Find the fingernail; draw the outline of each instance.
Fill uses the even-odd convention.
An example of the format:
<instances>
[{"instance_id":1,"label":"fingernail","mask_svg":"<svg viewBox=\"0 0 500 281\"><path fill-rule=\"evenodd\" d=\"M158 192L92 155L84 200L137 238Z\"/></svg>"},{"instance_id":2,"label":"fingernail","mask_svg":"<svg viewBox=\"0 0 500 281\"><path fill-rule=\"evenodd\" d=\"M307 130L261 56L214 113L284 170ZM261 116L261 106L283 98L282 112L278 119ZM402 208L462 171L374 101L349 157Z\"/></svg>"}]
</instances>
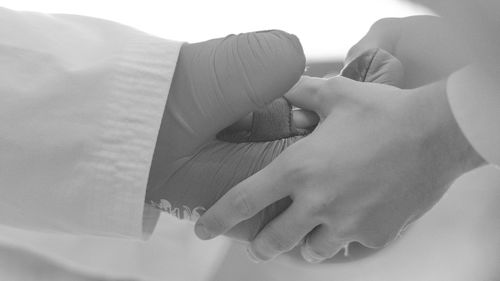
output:
<instances>
[{"instance_id":1,"label":"fingernail","mask_svg":"<svg viewBox=\"0 0 500 281\"><path fill-rule=\"evenodd\" d=\"M213 238L213 234L203 225L202 224L199 224L195 225L195 232L198 237L203 240L207 240Z\"/></svg>"},{"instance_id":2,"label":"fingernail","mask_svg":"<svg viewBox=\"0 0 500 281\"><path fill-rule=\"evenodd\" d=\"M307 243L301 247L301 254L302 256L307 262L312 263L318 263L324 260L324 258L319 256L319 255L312 251L307 245Z\"/></svg>"},{"instance_id":3,"label":"fingernail","mask_svg":"<svg viewBox=\"0 0 500 281\"><path fill-rule=\"evenodd\" d=\"M249 259L255 263L261 263L262 261L261 259L257 258L257 257L253 252L250 247L247 247L246 249Z\"/></svg>"}]
</instances>

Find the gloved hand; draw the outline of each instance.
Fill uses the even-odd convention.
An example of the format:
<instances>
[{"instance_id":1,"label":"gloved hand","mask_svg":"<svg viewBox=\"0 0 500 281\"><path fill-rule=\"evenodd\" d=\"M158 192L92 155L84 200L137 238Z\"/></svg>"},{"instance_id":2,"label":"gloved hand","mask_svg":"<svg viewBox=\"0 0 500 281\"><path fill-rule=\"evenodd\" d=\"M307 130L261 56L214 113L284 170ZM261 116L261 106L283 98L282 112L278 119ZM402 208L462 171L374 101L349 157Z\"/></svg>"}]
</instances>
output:
<instances>
[{"instance_id":1,"label":"gloved hand","mask_svg":"<svg viewBox=\"0 0 500 281\"><path fill-rule=\"evenodd\" d=\"M158 150L155 156L162 161L161 172L165 176L165 164L170 172L176 169L170 165L179 165L177 160L191 155L204 144L215 139L215 134L250 112L262 108L268 103L281 96L293 86L303 73L305 62L303 51L299 41L296 37L281 31L274 30L228 36L199 43L182 45L173 78L157 145Z\"/></svg>"},{"instance_id":2,"label":"gloved hand","mask_svg":"<svg viewBox=\"0 0 500 281\"><path fill-rule=\"evenodd\" d=\"M404 71L404 75L398 87L404 89L410 89L443 79L455 71L469 63L466 46L457 40L453 29L440 17L424 15L426 16L414 16L402 18L387 18L381 19L374 23L366 35L350 49L345 60L346 65L362 53L370 49L379 48L383 49L399 60L402 64Z\"/></svg>"},{"instance_id":3,"label":"gloved hand","mask_svg":"<svg viewBox=\"0 0 500 281\"><path fill-rule=\"evenodd\" d=\"M232 126L220 132L215 140L213 137L220 127L210 130L212 134L209 139L190 155L173 162L177 164L170 172L160 165L157 172L158 178L153 188L148 191L147 201L157 207L181 218L196 220L203 211L212 205L233 186L262 169L288 147L308 133L312 129L298 128L307 126L296 126L299 118L295 118L290 104L284 98L279 98L264 108L252 113L246 122L250 122L249 130L241 130L242 126ZM343 74L360 81L396 81L401 69L398 61L382 50L371 50L362 55L343 70ZM227 234L231 237L247 241L251 240L266 223L284 210L290 203L290 198L285 198L267 208L252 218L240 224ZM277 69L270 69L269 72L288 71L288 66L281 68L282 63L272 63ZM273 75L260 72L262 76L271 79ZM245 114L244 110L240 110L240 114ZM302 80L313 81L312 78ZM223 113L221 119L225 118Z\"/></svg>"},{"instance_id":4,"label":"gloved hand","mask_svg":"<svg viewBox=\"0 0 500 281\"><path fill-rule=\"evenodd\" d=\"M223 190L229 188L233 175L219 166L232 162L227 157L235 154L235 160L244 160L252 155L262 155L260 151L236 151L243 148L236 145L229 146L216 140L216 133L251 112L263 108L266 104L283 95L297 82L305 68L305 58L299 41L295 36L275 30L234 35L199 43L183 45L180 52L158 138L149 178L146 201L179 217L194 218L200 209L210 206ZM240 168L245 174L248 169ZM269 158L273 154L266 153Z\"/></svg>"}]
</instances>

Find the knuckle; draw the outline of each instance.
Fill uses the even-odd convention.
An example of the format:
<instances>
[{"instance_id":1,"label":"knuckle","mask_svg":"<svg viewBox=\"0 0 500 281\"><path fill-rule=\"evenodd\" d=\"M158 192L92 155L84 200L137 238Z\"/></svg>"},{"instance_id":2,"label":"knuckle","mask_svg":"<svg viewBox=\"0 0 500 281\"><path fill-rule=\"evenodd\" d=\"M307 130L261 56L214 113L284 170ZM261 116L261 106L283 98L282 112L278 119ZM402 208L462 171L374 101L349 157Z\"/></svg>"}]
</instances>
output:
<instances>
[{"instance_id":1,"label":"knuckle","mask_svg":"<svg viewBox=\"0 0 500 281\"><path fill-rule=\"evenodd\" d=\"M252 216L254 214L255 208L250 199L249 198L248 194L244 191L238 191L235 195L233 199L231 200L232 208L231 208L235 213L237 215L244 218L248 218Z\"/></svg>"},{"instance_id":2,"label":"knuckle","mask_svg":"<svg viewBox=\"0 0 500 281\"><path fill-rule=\"evenodd\" d=\"M317 223L324 223L325 221L329 221L329 217L328 217L325 205L322 201L318 200L311 199L307 199L306 202L305 211L308 216L317 220ZM308 195L309 198L312 195Z\"/></svg>"},{"instance_id":3,"label":"knuckle","mask_svg":"<svg viewBox=\"0 0 500 281\"><path fill-rule=\"evenodd\" d=\"M330 219L328 215L328 210L330 207L331 201L326 198L325 199L325 194L313 190L307 194L305 199L307 203L308 207L308 213L316 215L320 217L322 217L327 221L331 220Z\"/></svg>"},{"instance_id":4,"label":"knuckle","mask_svg":"<svg viewBox=\"0 0 500 281\"><path fill-rule=\"evenodd\" d=\"M318 105L323 103L328 95L329 90L330 88L328 80L326 82L322 84L318 87L314 89L314 90L310 92L310 98L312 103L314 104L318 104Z\"/></svg>"},{"instance_id":5,"label":"knuckle","mask_svg":"<svg viewBox=\"0 0 500 281\"><path fill-rule=\"evenodd\" d=\"M309 158L306 156L301 156L301 153L295 153L289 161L285 161L284 167L285 171L284 176L286 180L289 184L293 184L295 186L303 186L310 182L314 175L314 164L307 160Z\"/></svg>"},{"instance_id":6,"label":"knuckle","mask_svg":"<svg viewBox=\"0 0 500 281\"><path fill-rule=\"evenodd\" d=\"M320 101L324 108L324 112L330 113L334 109L337 111L343 109L340 105L347 104L352 98L352 86L346 86L346 84L350 84L355 83L351 80L347 81L344 77L340 76L328 80L328 81L320 91L322 92L321 96L322 100Z\"/></svg>"},{"instance_id":7,"label":"knuckle","mask_svg":"<svg viewBox=\"0 0 500 281\"><path fill-rule=\"evenodd\" d=\"M331 222L330 220L328 227L328 231L330 235L326 238L328 244L338 244L339 241L343 241L348 240L353 237L352 236L353 231L337 222Z\"/></svg>"},{"instance_id":8,"label":"knuckle","mask_svg":"<svg viewBox=\"0 0 500 281\"><path fill-rule=\"evenodd\" d=\"M318 219L318 223L323 223L328 224L332 223L333 217L331 216L333 204L335 200L333 195L326 192L320 188L318 189L310 189L304 190L300 195L305 211L310 217L314 217Z\"/></svg>"},{"instance_id":9,"label":"knuckle","mask_svg":"<svg viewBox=\"0 0 500 281\"><path fill-rule=\"evenodd\" d=\"M285 237L285 236L278 232L273 229L272 229L267 232L266 233L262 240L263 247L266 247L280 253L283 252L287 251L291 249L292 245L291 241Z\"/></svg>"},{"instance_id":10,"label":"knuckle","mask_svg":"<svg viewBox=\"0 0 500 281\"><path fill-rule=\"evenodd\" d=\"M338 239L344 240L348 239L351 235L352 231L349 229L345 227L339 227L334 230L334 236Z\"/></svg>"},{"instance_id":11,"label":"knuckle","mask_svg":"<svg viewBox=\"0 0 500 281\"><path fill-rule=\"evenodd\" d=\"M363 224L357 215L352 215L347 218L338 219L337 221L330 223L330 229L334 236L338 239L346 241L347 240L354 240L358 237L360 233L364 232Z\"/></svg>"}]
</instances>

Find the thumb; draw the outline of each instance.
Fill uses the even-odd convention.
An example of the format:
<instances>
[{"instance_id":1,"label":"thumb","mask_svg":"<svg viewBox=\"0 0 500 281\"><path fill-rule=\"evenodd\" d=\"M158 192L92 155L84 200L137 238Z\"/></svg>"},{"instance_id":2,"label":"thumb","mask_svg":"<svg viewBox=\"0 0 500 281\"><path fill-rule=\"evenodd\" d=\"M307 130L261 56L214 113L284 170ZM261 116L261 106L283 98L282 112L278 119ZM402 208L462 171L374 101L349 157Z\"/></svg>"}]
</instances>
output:
<instances>
[{"instance_id":1,"label":"thumb","mask_svg":"<svg viewBox=\"0 0 500 281\"><path fill-rule=\"evenodd\" d=\"M226 56L221 56L221 60L226 60L224 63L238 65L234 67L239 69L241 73L233 72L233 78L237 81L228 81L228 94L232 97L241 89L246 85L245 91L251 103L247 104L244 100L235 100L233 104L239 111L247 113L261 108L275 99L284 95L299 79L303 73L305 68L305 57L299 41L296 36L276 30L251 33L248 33L246 37L241 37L231 45L226 46L227 48L224 52L230 53L237 49L239 54L238 60L234 59L228 60Z\"/></svg>"},{"instance_id":2,"label":"thumb","mask_svg":"<svg viewBox=\"0 0 500 281\"><path fill-rule=\"evenodd\" d=\"M193 97L196 108L190 108L203 114L196 117L208 121L207 128L209 134L213 135L217 132L235 122L246 114L258 109L277 98L285 94L299 79L305 68L305 57L300 42L296 36L277 30L265 31L232 35L222 38L194 44L189 44L183 54L191 60L187 63L195 97Z\"/></svg>"},{"instance_id":3,"label":"thumb","mask_svg":"<svg viewBox=\"0 0 500 281\"><path fill-rule=\"evenodd\" d=\"M329 79L323 78L306 76L302 76L300 79L290 91L285 94L285 98L293 105L307 110L314 111L319 114L321 113L322 103L322 89L325 85L328 80Z\"/></svg>"},{"instance_id":4,"label":"thumb","mask_svg":"<svg viewBox=\"0 0 500 281\"><path fill-rule=\"evenodd\" d=\"M209 140L213 140L218 132L235 122L247 114L261 107L282 95L297 82L305 68L305 57L299 41L296 36L280 31L275 30L240 34L198 43L182 45L170 89L162 129L167 134L160 134L159 142L165 147L168 155L164 157L168 163L180 156L191 154L197 148Z\"/></svg>"},{"instance_id":5,"label":"thumb","mask_svg":"<svg viewBox=\"0 0 500 281\"><path fill-rule=\"evenodd\" d=\"M377 48L367 50L351 60L341 71L339 75L346 78L361 82L369 82L397 86L401 86L404 75L404 69L400 61L389 53L382 49ZM325 106L325 95L333 98L336 88L326 84L329 79L331 83L335 76L330 75L320 78L302 76L299 82L284 96L294 105L306 109L315 111L321 115L321 108Z\"/></svg>"}]
</instances>

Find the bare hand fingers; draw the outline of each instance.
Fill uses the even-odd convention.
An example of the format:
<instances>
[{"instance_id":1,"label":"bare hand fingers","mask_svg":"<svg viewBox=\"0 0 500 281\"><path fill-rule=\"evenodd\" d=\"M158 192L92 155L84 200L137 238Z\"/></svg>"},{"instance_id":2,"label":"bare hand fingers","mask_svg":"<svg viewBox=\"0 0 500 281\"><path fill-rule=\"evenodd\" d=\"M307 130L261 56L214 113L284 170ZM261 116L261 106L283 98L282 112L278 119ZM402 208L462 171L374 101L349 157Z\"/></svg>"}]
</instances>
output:
<instances>
[{"instance_id":1,"label":"bare hand fingers","mask_svg":"<svg viewBox=\"0 0 500 281\"><path fill-rule=\"evenodd\" d=\"M299 244L303 237L317 225L317 222L307 217L305 212L301 205L295 202L287 209L264 228L252 242L248 248L249 254L254 261L266 261L272 259L281 254L290 250L298 244Z\"/></svg>"},{"instance_id":2,"label":"bare hand fingers","mask_svg":"<svg viewBox=\"0 0 500 281\"><path fill-rule=\"evenodd\" d=\"M252 217L267 206L282 198L288 196L288 183L285 177L282 176L282 171L283 161L279 161L282 154L272 162L268 166L251 177L241 182L228 192L221 198L206 212L202 216L197 222L195 227L195 231L198 237L204 240L213 238L224 233L242 221Z\"/></svg>"},{"instance_id":3,"label":"bare hand fingers","mask_svg":"<svg viewBox=\"0 0 500 281\"><path fill-rule=\"evenodd\" d=\"M325 225L321 225L314 229L306 238L305 243L301 247L301 254L303 258L307 261L311 263L318 263L323 261L334 256L343 248L345 248L348 242L334 233L331 228Z\"/></svg>"},{"instance_id":4,"label":"bare hand fingers","mask_svg":"<svg viewBox=\"0 0 500 281\"><path fill-rule=\"evenodd\" d=\"M328 79L315 77L306 76L302 76L299 81L295 84L293 88L285 94L285 98L289 100L291 104L300 108L316 112L316 113L321 114L320 110L322 107L322 99L320 95L320 90Z\"/></svg>"}]
</instances>

